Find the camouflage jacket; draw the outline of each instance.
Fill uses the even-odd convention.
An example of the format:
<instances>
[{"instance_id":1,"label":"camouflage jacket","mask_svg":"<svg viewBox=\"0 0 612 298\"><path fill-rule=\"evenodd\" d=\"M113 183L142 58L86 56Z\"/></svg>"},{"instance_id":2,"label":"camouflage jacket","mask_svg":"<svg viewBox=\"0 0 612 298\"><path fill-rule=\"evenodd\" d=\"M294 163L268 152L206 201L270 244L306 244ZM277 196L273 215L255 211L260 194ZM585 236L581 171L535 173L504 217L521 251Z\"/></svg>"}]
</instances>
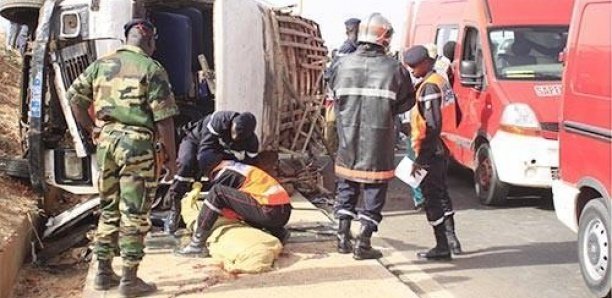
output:
<instances>
[{"instance_id":1,"label":"camouflage jacket","mask_svg":"<svg viewBox=\"0 0 612 298\"><path fill-rule=\"evenodd\" d=\"M159 63L144 53L140 48L133 46L123 46L114 53L99 59L90 65L73 83L67 93L67 97L71 104L75 104L87 109L93 104L96 119L104 123L119 123L130 126L144 127L154 130L154 123L178 114L178 109L173 96L166 71Z\"/></svg>"}]
</instances>

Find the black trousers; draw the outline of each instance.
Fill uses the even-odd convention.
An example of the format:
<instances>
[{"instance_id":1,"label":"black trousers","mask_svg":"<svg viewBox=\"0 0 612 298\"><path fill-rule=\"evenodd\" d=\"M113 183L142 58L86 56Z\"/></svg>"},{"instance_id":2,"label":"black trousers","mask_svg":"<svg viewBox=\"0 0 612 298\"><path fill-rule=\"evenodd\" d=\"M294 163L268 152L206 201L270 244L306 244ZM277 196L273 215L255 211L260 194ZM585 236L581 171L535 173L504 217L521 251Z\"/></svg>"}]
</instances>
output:
<instances>
[{"instance_id":1,"label":"black trousers","mask_svg":"<svg viewBox=\"0 0 612 298\"><path fill-rule=\"evenodd\" d=\"M198 145L192 140L188 138L184 138L180 144L177 156L177 171L172 184L169 190L169 197L176 205L189 190L190 190L192 183L199 179L201 174L200 173L197 160Z\"/></svg>"},{"instance_id":2,"label":"black trousers","mask_svg":"<svg viewBox=\"0 0 612 298\"><path fill-rule=\"evenodd\" d=\"M443 223L445 217L455 214L454 212L451 199L448 193L447 179L448 161L448 157L445 155L436 156L425 165L428 173L422 182L420 186L425 199L424 204L424 208L426 213L427 219L432 226L436 226Z\"/></svg>"},{"instance_id":3,"label":"black trousers","mask_svg":"<svg viewBox=\"0 0 612 298\"><path fill-rule=\"evenodd\" d=\"M365 225L370 226L373 231L377 231L377 227L382 220L382 210L385 204L388 185L387 183L361 183L340 178L337 181L337 200L335 208L335 214L338 219L359 219ZM364 207L357 216L356 206L363 186L363 193Z\"/></svg>"},{"instance_id":4,"label":"black trousers","mask_svg":"<svg viewBox=\"0 0 612 298\"><path fill-rule=\"evenodd\" d=\"M234 188L228 187L216 183L211 189L204 201L203 207L200 211L198 219L200 227L203 231L209 231L213 226L215 222L222 213L224 209L229 209L238 215L241 220L254 227L267 230L273 232L284 227L288 221L291 213L291 204L277 205L262 205L251 196Z\"/></svg>"}]
</instances>

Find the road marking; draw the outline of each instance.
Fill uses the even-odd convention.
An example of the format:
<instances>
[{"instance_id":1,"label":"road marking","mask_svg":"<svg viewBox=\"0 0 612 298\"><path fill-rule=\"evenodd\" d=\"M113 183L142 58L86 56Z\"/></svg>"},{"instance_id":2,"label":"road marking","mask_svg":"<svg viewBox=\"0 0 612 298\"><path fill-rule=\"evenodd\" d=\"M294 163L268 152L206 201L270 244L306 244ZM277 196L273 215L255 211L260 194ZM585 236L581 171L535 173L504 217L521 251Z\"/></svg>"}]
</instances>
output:
<instances>
[{"instance_id":1,"label":"road marking","mask_svg":"<svg viewBox=\"0 0 612 298\"><path fill-rule=\"evenodd\" d=\"M430 275L421 270L421 268L417 265L413 264L413 260L408 259L400 252L390 248L391 253L378 260L386 269L398 278L401 282L405 284L420 297L425 298L454 298L455 296L447 290ZM387 247L392 247L391 245L383 240Z\"/></svg>"}]
</instances>

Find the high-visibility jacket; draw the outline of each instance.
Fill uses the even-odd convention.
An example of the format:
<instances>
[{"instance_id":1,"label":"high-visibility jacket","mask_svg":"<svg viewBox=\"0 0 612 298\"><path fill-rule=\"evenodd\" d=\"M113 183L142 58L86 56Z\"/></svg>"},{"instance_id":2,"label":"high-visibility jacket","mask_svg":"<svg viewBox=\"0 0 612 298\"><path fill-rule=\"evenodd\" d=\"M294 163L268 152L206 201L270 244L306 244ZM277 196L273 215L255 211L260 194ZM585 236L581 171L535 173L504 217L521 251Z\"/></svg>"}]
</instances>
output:
<instances>
[{"instance_id":1,"label":"high-visibility jacket","mask_svg":"<svg viewBox=\"0 0 612 298\"><path fill-rule=\"evenodd\" d=\"M431 71L420 84L417 89L416 96L417 102L416 107L412 109L410 117L411 129L411 139L412 147L416 155L416 163L421 165L426 164L435 156L444 155L444 146L440 137L442 126L442 109L450 109L457 110L454 92L446 79L441 75Z\"/></svg>"},{"instance_id":2,"label":"high-visibility jacket","mask_svg":"<svg viewBox=\"0 0 612 298\"><path fill-rule=\"evenodd\" d=\"M233 161L223 161L215 169L216 174L213 182L220 179L224 175L231 175L237 178L235 186L238 190L251 196L261 205L284 205L290 203L290 196L278 181L265 172L257 167Z\"/></svg>"}]
</instances>

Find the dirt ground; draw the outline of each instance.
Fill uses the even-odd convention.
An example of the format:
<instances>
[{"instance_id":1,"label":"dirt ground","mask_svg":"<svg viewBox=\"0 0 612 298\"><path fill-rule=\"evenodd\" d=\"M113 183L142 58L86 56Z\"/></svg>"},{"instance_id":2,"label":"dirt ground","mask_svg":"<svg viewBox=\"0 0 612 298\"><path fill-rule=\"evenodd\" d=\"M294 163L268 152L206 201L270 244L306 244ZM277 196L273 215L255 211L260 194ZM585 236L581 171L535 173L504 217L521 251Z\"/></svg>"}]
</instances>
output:
<instances>
[{"instance_id":1,"label":"dirt ground","mask_svg":"<svg viewBox=\"0 0 612 298\"><path fill-rule=\"evenodd\" d=\"M67 252L55 260L55 266L42 267L30 264L27 260L21 271L13 293L13 298L26 297L31 298L42 297L47 298L58 297L80 297L86 275L88 263L77 262L73 261L79 257L74 255L83 252L77 249ZM0 32L0 157L17 157L22 155L19 132L19 92L21 65L21 58L17 53L5 48L5 35ZM40 198L32 191L27 182L5 176L0 173L0 251L14 233L16 227L28 213L38 213L37 203ZM68 206L73 203L65 202Z\"/></svg>"}]
</instances>

